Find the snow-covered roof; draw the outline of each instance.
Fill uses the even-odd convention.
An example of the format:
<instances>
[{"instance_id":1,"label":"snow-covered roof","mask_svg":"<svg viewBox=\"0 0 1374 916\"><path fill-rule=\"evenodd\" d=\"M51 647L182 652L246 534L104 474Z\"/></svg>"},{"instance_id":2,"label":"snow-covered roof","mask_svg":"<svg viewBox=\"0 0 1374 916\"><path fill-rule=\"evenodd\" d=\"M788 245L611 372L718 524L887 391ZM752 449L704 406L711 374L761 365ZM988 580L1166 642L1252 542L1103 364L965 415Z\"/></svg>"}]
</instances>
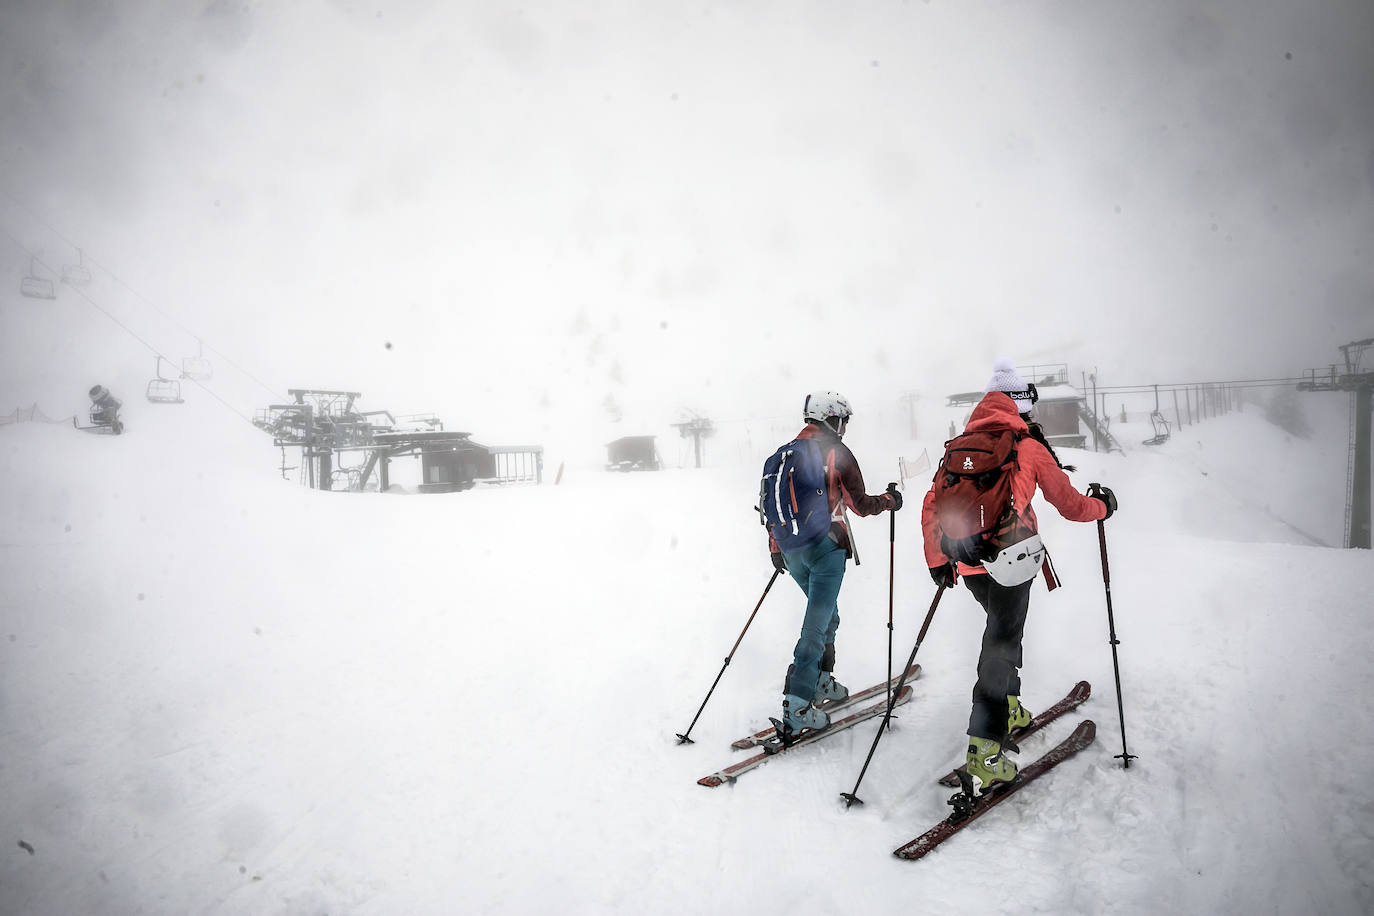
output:
<instances>
[{"instance_id":1,"label":"snow-covered roof","mask_svg":"<svg viewBox=\"0 0 1374 916\"><path fill-rule=\"evenodd\" d=\"M1037 385L1037 391L1040 401L1085 400L1084 395L1073 386L1068 384L1057 384L1043 386Z\"/></svg>"}]
</instances>

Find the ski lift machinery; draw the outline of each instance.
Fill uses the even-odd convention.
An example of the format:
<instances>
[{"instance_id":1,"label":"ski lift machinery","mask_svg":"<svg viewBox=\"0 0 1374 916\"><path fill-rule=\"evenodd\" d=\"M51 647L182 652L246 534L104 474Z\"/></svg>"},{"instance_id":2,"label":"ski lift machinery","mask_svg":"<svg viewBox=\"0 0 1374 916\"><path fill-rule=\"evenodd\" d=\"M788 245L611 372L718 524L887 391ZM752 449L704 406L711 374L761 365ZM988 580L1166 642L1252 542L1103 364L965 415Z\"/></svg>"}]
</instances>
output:
<instances>
[{"instance_id":1,"label":"ski lift machinery","mask_svg":"<svg viewBox=\"0 0 1374 916\"><path fill-rule=\"evenodd\" d=\"M205 380L212 377L213 371L211 364L203 355L203 343L197 338L198 348L198 355L183 358L182 363L181 377L193 380Z\"/></svg>"},{"instance_id":2,"label":"ski lift machinery","mask_svg":"<svg viewBox=\"0 0 1374 916\"><path fill-rule=\"evenodd\" d=\"M24 297L52 300L56 298L54 287L51 280L36 275L34 268L35 259L31 257L28 274L21 281L20 292Z\"/></svg>"},{"instance_id":3,"label":"ski lift machinery","mask_svg":"<svg viewBox=\"0 0 1374 916\"><path fill-rule=\"evenodd\" d=\"M90 410L90 425L81 427L76 416L72 416L73 427L79 430L97 433L120 435L124 429L124 425L117 414L123 403L116 398L102 385L94 385L89 392L92 403Z\"/></svg>"},{"instance_id":4,"label":"ski lift machinery","mask_svg":"<svg viewBox=\"0 0 1374 916\"><path fill-rule=\"evenodd\" d=\"M183 403L180 383L177 379L163 377L160 364L166 360L158 354L155 365L155 373L156 377L148 382L145 394L147 401L155 403Z\"/></svg>"}]
</instances>

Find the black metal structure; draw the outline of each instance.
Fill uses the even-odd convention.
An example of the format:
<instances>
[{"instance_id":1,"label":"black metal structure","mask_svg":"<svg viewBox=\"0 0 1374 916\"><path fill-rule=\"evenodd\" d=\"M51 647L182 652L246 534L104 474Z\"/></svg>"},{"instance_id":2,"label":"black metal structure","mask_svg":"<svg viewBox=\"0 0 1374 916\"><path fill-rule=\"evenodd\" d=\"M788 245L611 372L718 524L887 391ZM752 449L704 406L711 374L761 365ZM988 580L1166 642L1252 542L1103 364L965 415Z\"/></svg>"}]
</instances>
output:
<instances>
[{"instance_id":1,"label":"black metal structure","mask_svg":"<svg viewBox=\"0 0 1374 916\"><path fill-rule=\"evenodd\" d=\"M1309 370L1296 387L1301 391L1343 391L1352 393L1346 493L1346 547L1371 549L1371 438L1371 415L1374 411L1374 371L1364 370L1361 365L1364 355L1374 344L1374 337L1339 346L1343 357L1343 366L1332 365L1326 370Z\"/></svg>"},{"instance_id":2,"label":"black metal structure","mask_svg":"<svg viewBox=\"0 0 1374 916\"><path fill-rule=\"evenodd\" d=\"M469 489L479 483L542 482L542 446L489 447L473 441L470 433L444 430L442 422L430 415L396 418L387 410L362 412L355 409L359 392L318 389L289 389L293 403L272 405L255 415L254 424L271 434L276 446L302 448L302 470L308 487L327 490L340 489L356 491L366 489L375 471L380 492L390 489L390 460L412 455L421 461L422 481L419 488L422 493L443 493ZM362 458L351 465L344 463L350 453Z\"/></svg>"},{"instance_id":3,"label":"black metal structure","mask_svg":"<svg viewBox=\"0 0 1374 916\"><path fill-rule=\"evenodd\" d=\"M120 435L125 427L118 415L123 403L116 398L102 385L96 384L87 392L92 402L89 415L90 426L80 426L75 415L72 420L74 428L85 431Z\"/></svg>"},{"instance_id":4,"label":"black metal structure","mask_svg":"<svg viewBox=\"0 0 1374 916\"><path fill-rule=\"evenodd\" d=\"M690 419L680 423L671 424L679 430L681 438L692 437L694 449L694 466L699 469L702 465L702 440L714 435L716 430L711 420L693 411L689 411Z\"/></svg>"}]
</instances>

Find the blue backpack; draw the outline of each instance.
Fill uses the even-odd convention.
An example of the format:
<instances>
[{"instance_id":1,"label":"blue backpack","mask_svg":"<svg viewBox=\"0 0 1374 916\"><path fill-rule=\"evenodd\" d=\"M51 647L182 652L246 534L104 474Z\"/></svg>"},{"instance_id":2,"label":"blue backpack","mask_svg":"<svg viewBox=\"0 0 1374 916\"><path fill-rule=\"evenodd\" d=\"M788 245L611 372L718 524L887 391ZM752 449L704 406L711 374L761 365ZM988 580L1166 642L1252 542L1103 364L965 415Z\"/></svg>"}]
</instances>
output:
<instances>
[{"instance_id":1,"label":"blue backpack","mask_svg":"<svg viewBox=\"0 0 1374 916\"><path fill-rule=\"evenodd\" d=\"M783 552L797 551L817 543L829 534L831 519L826 486L826 472L820 446L815 439L796 439L782 446L765 462L760 488L760 512L763 522Z\"/></svg>"}]
</instances>

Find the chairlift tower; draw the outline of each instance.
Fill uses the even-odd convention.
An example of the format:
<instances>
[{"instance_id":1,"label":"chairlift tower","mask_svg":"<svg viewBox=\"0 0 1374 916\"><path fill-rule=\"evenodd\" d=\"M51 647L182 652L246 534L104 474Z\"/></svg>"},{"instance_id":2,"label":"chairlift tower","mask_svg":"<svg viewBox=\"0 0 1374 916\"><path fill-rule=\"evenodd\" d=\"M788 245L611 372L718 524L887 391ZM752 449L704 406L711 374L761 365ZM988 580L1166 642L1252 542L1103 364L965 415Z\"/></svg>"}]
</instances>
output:
<instances>
[{"instance_id":1,"label":"chairlift tower","mask_svg":"<svg viewBox=\"0 0 1374 916\"><path fill-rule=\"evenodd\" d=\"M272 433L277 446L300 446L309 488L332 489L334 451L338 449L371 443L372 425L365 416L354 411L354 401L361 396L358 392L317 389L288 389L293 403L272 405L253 421L257 426Z\"/></svg>"},{"instance_id":2,"label":"chairlift tower","mask_svg":"<svg viewBox=\"0 0 1374 916\"><path fill-rule=\"evenodd\" d=\"M1374 337L1341 346L1343 366L1331 365L1328 371L1308 370L1303 381L1297 385L1299 391L1346 391L1351 393L1350 431L1346 495L1346 547L1371 549L1371 472L1371 415L1374 411L1374 371L1363 370L1361 364L1363 356L1374 344Z\"/></svg>"},{"instance_id":3,"label":"chairlift tower","mask_svg":"<svg viewBox=\"0 0 1374 916\"><path fill-rule=\"evenodd\" d=\"M702 465L702 440L715 435L715 427L711 420L698 414L694 411L688 411L689 419L683 422L672 424L675 428L679 429L681 438L689 437L693 438L695 466L698 470Z\"/></svg>"}]
</instances>

